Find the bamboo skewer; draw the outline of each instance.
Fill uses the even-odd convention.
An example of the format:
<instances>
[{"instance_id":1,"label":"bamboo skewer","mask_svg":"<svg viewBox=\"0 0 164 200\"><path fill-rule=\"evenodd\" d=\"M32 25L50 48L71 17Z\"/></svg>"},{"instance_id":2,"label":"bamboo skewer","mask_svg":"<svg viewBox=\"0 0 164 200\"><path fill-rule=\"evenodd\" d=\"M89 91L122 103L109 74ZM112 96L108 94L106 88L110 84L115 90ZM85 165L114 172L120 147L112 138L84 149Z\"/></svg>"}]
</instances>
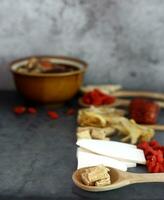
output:
<instances>
[{"instance_id":1,"label":"bamboo skewer","mask_svg":"<svg viewBox=\"0 0 164 200\"><path fill-rule=\"evenodd\" d=\"M151 92L145 91L131 91L122 90L114 92L111 94L117 97L143 97L155 99L164 100L164 93Z\"/></svg>"},{"instance_id":2,"label":"bamboo skewer","mask_svg":"<svg viewBox=\"0 0 164 200\"><path fill-rule=\"evenodd\" d=\"M154 124L156 125L143 125L143 126L151 128L158 131L164 131L164 125Z\"/></svg>"},{"instance_id":3,"label":"bamboo skewer","mask_svg":"<svg viewBox=\"0 0 164 200\"><path fill-rule=\"evenodd\" d=\"M118 97L114 103L107 105L110 107L120 107L118 106L124 107L128 107L131 101L132 100L124 99L119 99ZM79 105L83 106L84 107L89 107L92 105L86 104L82 101L82 98L80 98L79 101ZM154 102L158 104L160 108L164 108L164 102L160 101L156 101Z\"/></svg>"}]
</instances>

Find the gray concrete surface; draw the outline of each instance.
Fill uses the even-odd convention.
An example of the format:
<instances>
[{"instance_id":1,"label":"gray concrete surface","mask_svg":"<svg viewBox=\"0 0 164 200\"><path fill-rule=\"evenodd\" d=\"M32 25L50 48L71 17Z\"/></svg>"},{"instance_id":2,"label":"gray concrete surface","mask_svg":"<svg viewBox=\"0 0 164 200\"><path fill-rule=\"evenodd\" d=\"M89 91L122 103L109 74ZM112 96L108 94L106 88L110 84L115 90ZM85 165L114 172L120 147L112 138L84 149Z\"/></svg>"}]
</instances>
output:
<instances>
[{"instance_id":1,"label":"gray concrete surface","mask_svg":"<svg viewBox=\"0 0 164 200\"><path fill-rule=\"evenodd\" d=\"M38 110L38 114L33 116L27 114L19 116L14 115L12 111L13 106L25 103L15 92L0 92L0 104L2 105L0 111L0 199L4 199L9 198L14 200L19 198L44 200L45 199L63 199L67 200L71 199L92 199L96 200L107 199L130 199L128 200L163 199L163 192L164 183L153 183L133 185L119 189L118 190L100 193L89 193L77 188L73 183L71 177L73 172L76 168L76 147L75 143L76 139L75 135L76 125L76 116L66 116L65 111L67 110L68 104L62 108L56 109L60 116L58 120L54 121L47 116L47 112L48 107L37 106ZM156 138L164 145L164 133L157 133ZM146 168L137 166L137 168L131 169L133 171L144 172ZM161 123L164 122L161 117ZM164 112L160 115L163 116Z\"/></svg>"},{"instance_id":2,"label":"gray concrete surface","mask_svg":"<svg viewBox=\"0 0 164 200\"><path fill-rule=\"evenodd\" d=\"M133 88L137 88L163 90L164 82L163 76L164 68L164 42L163 38L164 34L164 0L125 0L66 0L15 0L0 0L0 85L0 89L13 89L14 85L9 71L9 67L8 63L14 59L35 54L45 54L66 55L80 58L86 60L89 64L89 68L85 80L86 83L118 83L122 84L126 87Z\"/></svg>"}]
</instances>

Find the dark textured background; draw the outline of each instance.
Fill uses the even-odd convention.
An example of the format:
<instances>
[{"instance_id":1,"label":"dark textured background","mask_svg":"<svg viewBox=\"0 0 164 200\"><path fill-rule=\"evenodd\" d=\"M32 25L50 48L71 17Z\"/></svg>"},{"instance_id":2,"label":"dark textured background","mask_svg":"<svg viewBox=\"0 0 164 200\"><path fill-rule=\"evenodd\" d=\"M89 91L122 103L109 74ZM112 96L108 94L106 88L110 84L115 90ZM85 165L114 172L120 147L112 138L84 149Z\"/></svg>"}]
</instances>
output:
<instances>
[{"instance_id":1,"label":"dark textured background","mask_svg":"<svg viewBox=\"0 0 164 200\"><path fill-rule=\"evenodd\" d=\"M85 81L88 83L120 83L127 87L134 88L153 89L162 90L164 83L163 75L164 67L164 42L163 38L164 34L164 0L125 0L66 0L15 0L0 0L0 72L1 76L0 81L0 89L12 89L14 85L10 75L8 63L12 60L16 58L27 56L34 54L59 54L77 57L86 60L89 64L89 69Z\"/></svg>"}]
</instances>

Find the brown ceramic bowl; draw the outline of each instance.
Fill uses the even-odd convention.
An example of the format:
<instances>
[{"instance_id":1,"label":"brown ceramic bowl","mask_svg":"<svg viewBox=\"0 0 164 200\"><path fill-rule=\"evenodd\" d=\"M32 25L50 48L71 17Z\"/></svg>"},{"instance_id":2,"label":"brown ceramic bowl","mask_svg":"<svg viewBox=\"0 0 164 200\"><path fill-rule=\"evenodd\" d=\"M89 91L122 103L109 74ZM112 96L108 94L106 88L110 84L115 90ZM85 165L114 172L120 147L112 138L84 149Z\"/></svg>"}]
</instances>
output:
<instances>
[{"instance_id":1,"label":"brown ceramic bowl","mask_svg":"<svg viewBox=\"0 0 164 200\"><path fill-rule=\"evenodd\" d=\"M47 56L35 56L36 58L40 58L44 59L49 60L52 62L60 64L64 64L74 66L79 68L78 70L74 71L67 72L61 73L39 73L31 74L27 72L19 72L15 69L23 65L26 65L28 61L31 57L29 57L22 59L17 60L11 63L11 70L14 77L15 82L17 90L23 95L26 99L42 103L62 103L66 101L71 99L78 91L81 85L83 80L84 72L86 71L87 65L85 62L77 59L67 57Z\"/></svg>"}]
</instances>

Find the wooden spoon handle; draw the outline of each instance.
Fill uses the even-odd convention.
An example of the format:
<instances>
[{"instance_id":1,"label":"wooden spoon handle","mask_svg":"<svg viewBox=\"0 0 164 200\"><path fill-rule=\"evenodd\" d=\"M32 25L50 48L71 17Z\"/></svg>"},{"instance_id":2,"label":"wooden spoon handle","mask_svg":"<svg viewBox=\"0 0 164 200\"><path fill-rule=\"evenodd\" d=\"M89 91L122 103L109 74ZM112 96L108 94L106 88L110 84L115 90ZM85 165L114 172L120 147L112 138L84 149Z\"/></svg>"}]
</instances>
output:
<instances>
[{"instance_id":1,"label":"wooden spoon handle","mask_svg":"<svg viewBox=\"0 0 164 200\"><path fill-rule=\"evenodd\" d=\"M115 102L109 105L109 106L114 107L120 107L118 106L123 107L128 107L131 101L127 99L121 99L117 98ZM79 101L79 105L83 106L84 107L88 107L91 105L85 104L82 100L82 98L80 98ZM164 108L164 102L160 101L155 101L159 106L160 108Z\"/></svg>"},{"instance_id":2,"label":"wooden spoon handle","mask_svg":"<svg viewBox=\"0 0 164 200\"><path fill-rule=\"evenodd\" d=\"M153 125L143 125L145 126L153 129L159 131L164 131L164 125L160 125L157 124Z\"/></svg>"},{"instance_id":3,"label":"wooden spoon handle","mask_svg":"<svg viewBox=\"0 0 164 200\"><path fill-rule=\"evenodd\" d=\"M144 183L149 182L164 182L164 173L153 173L147 174L149 173L145 174L147 173L139 173L141 174L137 173L136 174L134 173L129 173L128 172L129 176L130 183L141 183L146 182Z\"/></svg>"},{"instance_id":4,"label":"wooden spoon handle","mask_svg":"<svg viewBox=\"0 0 164 200\"><path fill-rule=\"evenodd\" d=\"M113 108L115 105L116 107L119 106L124 106L122 107L126 106L125 107L129 106L129 105L131 101L132 100L124 99L118 99L120 98L116 99L116 102L112 104ZM155 103L159 105L160 108L164 108L164 102L162 101L155 101Z\"/></svg>"},{"instance_id":5,"label":"wooden spoon handle","mask_svg":"<svg viewBox=\"0 0 164 200\"><path fill-rule=\"evenodd\" d=\"M151 92L145 91L127 91L122 90L120 91L114 92L113 95L117 97L146 97L156 99L164 100L164 94L162 93Z\"/></svg>"}]
</instances>

